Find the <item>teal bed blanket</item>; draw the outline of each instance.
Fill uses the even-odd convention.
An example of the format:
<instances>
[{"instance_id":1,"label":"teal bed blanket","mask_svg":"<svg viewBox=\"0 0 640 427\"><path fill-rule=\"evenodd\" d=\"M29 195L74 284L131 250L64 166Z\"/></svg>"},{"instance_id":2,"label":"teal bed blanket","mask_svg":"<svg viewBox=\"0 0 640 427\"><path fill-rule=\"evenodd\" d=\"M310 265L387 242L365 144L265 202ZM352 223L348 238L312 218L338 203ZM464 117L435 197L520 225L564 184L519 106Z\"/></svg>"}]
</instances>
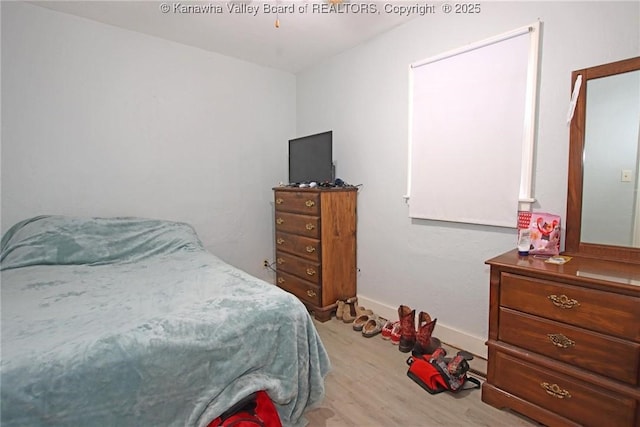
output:
<instances>
[{"instance_id":1,"label":"teal bed blanket","mask_svg":"<svg viewBox=\"0 0 640 427\"><path fill-rule=\"evenodd\" d=\"M284 426L305 426L304 411L324 397L324 378L330 367L329 359L307 310L295 297L228 264L205 250L192 227L184 223L134 218L99 219L40 216L16 224L2 237L0 261L1 305L0 423L3 427L42 426L204 426L242 398L258 390L266 390L275 404Z\"/></svg>"}]
</instances>

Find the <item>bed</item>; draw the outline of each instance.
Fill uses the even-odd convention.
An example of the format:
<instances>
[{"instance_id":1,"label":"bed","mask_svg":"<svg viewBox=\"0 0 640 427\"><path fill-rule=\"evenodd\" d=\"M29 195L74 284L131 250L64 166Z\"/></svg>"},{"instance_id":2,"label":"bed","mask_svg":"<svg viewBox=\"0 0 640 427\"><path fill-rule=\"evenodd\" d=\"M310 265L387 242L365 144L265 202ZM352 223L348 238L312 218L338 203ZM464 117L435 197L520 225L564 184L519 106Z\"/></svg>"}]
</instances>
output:
<instances>
[{"instance_id":1,"label":"bed","mask_svg":"<svg viewBox=\"0 0 640 427\"><path fill-rule=\"evenodd\" d=\"M186 223L136 218L81 218L41 215L21 222L9 229L2 238L0 260L1 278L1 426L204 426L242 398L258 390L268 391L284 426L305 426L304 412L324 397L324 378L330 368L329 359L306 308L295 297L228 264L204 249L194 229Z\"/></svg>"}]
</instances>

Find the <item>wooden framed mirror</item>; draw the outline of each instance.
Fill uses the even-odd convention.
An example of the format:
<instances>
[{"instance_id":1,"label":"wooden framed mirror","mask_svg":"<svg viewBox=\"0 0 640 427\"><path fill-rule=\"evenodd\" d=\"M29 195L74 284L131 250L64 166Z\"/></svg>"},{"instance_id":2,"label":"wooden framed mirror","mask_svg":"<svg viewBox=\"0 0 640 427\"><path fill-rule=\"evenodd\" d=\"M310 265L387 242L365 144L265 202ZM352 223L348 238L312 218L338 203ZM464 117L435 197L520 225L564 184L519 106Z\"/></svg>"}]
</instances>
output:
<instances>
[{"instance_id":1,"label":"wooden framed mirror","mask_svg":"<svg viewBox=\"0 0 640 427\"><path fill-rule=\"evenodd\" d=\"M570 141L565 254L629 262L640 263L640 137L640 56L611 63L574 71L572 75L572 89L580 75L582 80L570 128Z\"/></svg>"}]
</instances>

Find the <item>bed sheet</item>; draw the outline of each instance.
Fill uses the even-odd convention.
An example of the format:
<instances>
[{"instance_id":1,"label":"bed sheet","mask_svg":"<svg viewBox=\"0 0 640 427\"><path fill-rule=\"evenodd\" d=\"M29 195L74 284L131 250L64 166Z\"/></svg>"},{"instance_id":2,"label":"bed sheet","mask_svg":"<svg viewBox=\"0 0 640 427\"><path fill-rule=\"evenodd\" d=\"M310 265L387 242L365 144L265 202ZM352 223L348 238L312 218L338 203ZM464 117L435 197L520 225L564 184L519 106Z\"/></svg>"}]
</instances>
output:
<instances>
[{"instance_id":1,"label":"bed sheet","mask_svg":"<svg viewBox=\"0 0 640 427\"><path fill-rule=\"evenodd\" d=\"M79 218L65 233L62 256L41 241L60 239L59 228L65 228L68 220L60 217L39 217L9 231L3 238L1 284L1 425L8 426L204 426L241 398L257 390L266 390L275 404L284 425L305 426L304 411L324 398L324 378L330 368L330 361L309 315L297 298L230 265L203 249L192 228L185 224L121 218L115 232L104 231L98 240L77 241L78 230L88 222ZM92 219L99 230L113 228L109 220ZM139 236L123 244L123 234ZM87 250L97 252L87 257Z\"/></svg>"}]
</instances>

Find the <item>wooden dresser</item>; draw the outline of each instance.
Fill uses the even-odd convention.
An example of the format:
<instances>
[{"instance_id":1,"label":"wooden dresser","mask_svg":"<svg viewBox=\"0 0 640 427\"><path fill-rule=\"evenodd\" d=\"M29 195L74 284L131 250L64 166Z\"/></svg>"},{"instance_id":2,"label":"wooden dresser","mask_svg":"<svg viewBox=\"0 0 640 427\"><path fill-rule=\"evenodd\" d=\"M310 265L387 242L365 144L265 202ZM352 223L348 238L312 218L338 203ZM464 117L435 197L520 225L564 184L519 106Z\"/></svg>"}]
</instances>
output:
<instances>
[{"instance_id":1,"label":"wooden dresser","mask_svg":"<svg viewBox=\"0 0 640 427\"><path fill-rule=\"evenodd\" d=\"M356 209L357 187L317 188L275 187L274 191L275 203L276 279L277 286L297 296L307 307L319 321L328 321L336 307L337 300L343 300L356 295Z\"/></svg>"},{"instance_id":2,"label":"wooden dresser","mask_svg":"<svg viewBox=\"0 0 640 427\"><path fill-rule=\"evenodd\" d=\"M515 250L486 261L490 266L490 301L487 379L482 388L482 401L499 408L511 408L547 426L640 426L640 265L585 258L575 256L565 265L554 265L532 255L521 258Z\"/></svg>"}]
</instances>

